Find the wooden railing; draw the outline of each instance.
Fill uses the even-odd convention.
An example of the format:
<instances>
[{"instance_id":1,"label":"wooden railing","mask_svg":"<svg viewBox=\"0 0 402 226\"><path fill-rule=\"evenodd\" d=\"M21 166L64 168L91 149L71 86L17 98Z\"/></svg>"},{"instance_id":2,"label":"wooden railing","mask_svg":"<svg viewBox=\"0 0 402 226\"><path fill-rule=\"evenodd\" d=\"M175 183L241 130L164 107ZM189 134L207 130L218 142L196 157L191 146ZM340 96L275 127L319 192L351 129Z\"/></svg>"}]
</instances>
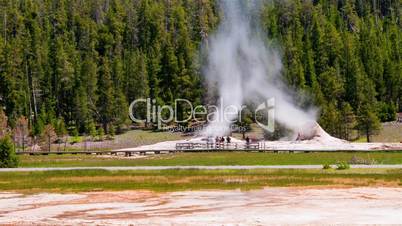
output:
<instances>
[{"instance_id":1,"label":"wooden railing","mask_svg":"<svg viewBox=\"0 0 402 226\"><path fill-rule=\"evenodd\" d=\"M188 142L184 142L182 143L177 143L176 146L176 150L258 150L262 148L263 146L258 143L247 143L249 144L243 143L234 142L232 143L200 143Z\"/></svg>"}]
</instances>

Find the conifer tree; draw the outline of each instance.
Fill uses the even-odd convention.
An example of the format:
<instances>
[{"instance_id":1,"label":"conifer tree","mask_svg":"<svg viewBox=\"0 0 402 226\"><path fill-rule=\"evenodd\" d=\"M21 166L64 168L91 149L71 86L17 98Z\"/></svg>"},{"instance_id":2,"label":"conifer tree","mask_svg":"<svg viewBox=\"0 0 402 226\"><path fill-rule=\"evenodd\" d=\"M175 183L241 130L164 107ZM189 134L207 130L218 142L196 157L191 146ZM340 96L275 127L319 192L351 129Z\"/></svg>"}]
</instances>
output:
<instances>
[{"instance_id":1,"label":"conifer tree","mask_svg":"<svg viewBox=\"0 0 402 226\"><path fill-rule=\"evenodd\" d=\"M97 96L98 94L97 110L99 114L99 119L104 131L108 132L108 125L113 122L114 116L114 108L115 104L114 95L113 85L111 76L110 63L108 57L102 57L101 60L101 65L98 77L98 89Z\"/></svg>"}]
</instances>

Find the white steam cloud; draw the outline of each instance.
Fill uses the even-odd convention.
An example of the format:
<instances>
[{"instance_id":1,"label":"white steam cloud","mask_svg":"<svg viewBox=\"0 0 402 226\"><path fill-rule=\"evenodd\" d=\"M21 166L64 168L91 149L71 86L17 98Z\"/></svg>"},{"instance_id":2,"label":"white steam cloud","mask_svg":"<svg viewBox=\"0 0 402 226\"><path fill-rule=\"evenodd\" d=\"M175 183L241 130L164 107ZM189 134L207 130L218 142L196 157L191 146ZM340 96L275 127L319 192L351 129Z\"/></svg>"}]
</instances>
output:
<instances>
[{"instance_id":1,"label":"white steam cloud","mask_svg":"<svg viewBox=\"0 0 402 226\"><path fill-rule=\"evenodd\" d=\"M220 5L224 15L216 33L210 37L208 49L208 64L204 73L209 84L214 84L218 91L220 106L217 110L216 115L223 115L223 109L228 106L233 105L240 109L242 104L249 103L260 104L264 100L271 98L275 98L275 120L290 129L296 131L307 122L315 120L316 116L316 111L312 109L307 111L303 110L294 103L294 100L287 90L287 86L280 82L282 67L281 59L279 53L264 42L256 27L256 23L252 23L252 16L257 17L251 13L259 4L254 1L232 0L221 0ZM222 117L209 124L204 134L214 136L222 135L229 132L231 122L224 120ZM236 115L226 115L227 119L237 119Z\"/></svg>"}]
</instances>

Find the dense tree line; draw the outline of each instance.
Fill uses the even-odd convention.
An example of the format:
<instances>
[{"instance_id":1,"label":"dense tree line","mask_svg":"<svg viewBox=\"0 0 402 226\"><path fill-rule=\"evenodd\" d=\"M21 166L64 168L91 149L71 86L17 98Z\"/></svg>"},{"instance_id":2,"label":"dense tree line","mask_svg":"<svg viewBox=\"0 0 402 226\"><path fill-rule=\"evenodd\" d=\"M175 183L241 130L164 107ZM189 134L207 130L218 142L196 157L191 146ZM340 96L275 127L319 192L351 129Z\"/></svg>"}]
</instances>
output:
<instances>
[{"instance_id":1,"label":"dense tree line","mask_svg":"<svg viewBox=\"0 0 402 226\"><path fill-rule=\"evenodd\" d=\"M113 133L115 129L120 129L128 123L128 107L130 102L137 98L153 97L160 103L171 103L175 97L185 98L201 102L201 81L199 73L198 50L202 39L206 37L217 22L215 4L211 1L197 1L107 0L92 1L72 0L29 0L7 1L1 1L0 22L0 105L5 111L11 126L15 127L17 121L20 116L27 116L34 135L42 133L46 124L52 124L55 128L58 123L65 123L72 133L83 132L90 133L95 125L99 125L108 133Z\"/></svg>"},{"instance_id":2,"label":"dense tree line","mask_svg":"<svg viewBox=\"0 0 402 226\"><path fill-rule=\"evenodd\" d=\"M201 104L206 91L201 78L202 53L200 47L207 44L208 36L218 24L220 15L218 3L213 0L99 0L95 1L71 0L0 0L0 107L5 111L10 127L17 128L25 118L33 135L39 135L48 130L45 125L52 125L57 134L95 133L96 128L101 128L107 133L113 133L130 123L127 116L129 103L136 98L147 97L155 98L158 103L170 104L176 98L185 98ZM357 127L368 135L378 127L379 119L383 121L393 120L396 111L401 109L402 82L400 0L356 0L318 0L312 1L296 0L286 1L274 0L262 5L260 18L263 30L272 45L281 46L284 66L284 77L293 88L312 94L313 102L322 109L320 120L321 125L332 134L344 138L350 138L350 131Z\"/></svg>"},{"instance_id":3,"label":"dense tree line","mask_svg":"<svg viewBox=\"0 0 402 226\"><path fill-rule=\"evenodd\" d=\"M366 1L362 0L344 1L317 0L315 1L276 1L272 4L267 4L262 14L264 26L269 37L280 43L283 48L283 61L285 68L285 79L295 88L312 94L315 104L321 108L320 123L326 130L332 134L345 139L351 139L351 130L357 128L369 139L370 135L379 128L379 121L391 121L395 119L396 111L402 109L402 76L401 72L402 66L401 58L402 54L401 23L400 19L401 9L400 1Z\"/></svg>"}]
</instances>

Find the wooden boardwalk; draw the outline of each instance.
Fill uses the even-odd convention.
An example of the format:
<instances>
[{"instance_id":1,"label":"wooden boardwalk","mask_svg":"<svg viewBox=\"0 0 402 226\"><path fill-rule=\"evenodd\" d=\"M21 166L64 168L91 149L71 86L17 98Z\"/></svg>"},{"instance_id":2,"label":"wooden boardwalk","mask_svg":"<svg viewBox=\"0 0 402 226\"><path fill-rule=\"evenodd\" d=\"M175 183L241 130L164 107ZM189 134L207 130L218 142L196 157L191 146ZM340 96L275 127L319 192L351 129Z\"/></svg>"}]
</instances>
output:
<instances>
[{"instance_id":1,"label":"wooden boardwalk","mask_svg":"<svg viewBox=\"0 0 402 226\"><path fill-rule=\"evenodd\" d=\"M201 143L187 142L183 142L181 143L177 143L176 146L176 150L206 150L259 150L264 149L264 146L260 143L251 143L247 144L241 143Z\"/></svg>"},{"instance_id":2,"label":"wooden boardwalk","mask_svg":"<svg viewBox=\"0 0 402 226\"><path fill-rule=\"evenodd\" d=\"M89 155L93 154L94 155L116 155L123 154L126 156L131 156L135 154L137 154L143 155L150 154L173 153L177 151L173 150L121 150L101 151L96 150L90 151L92 150L88 150L84 151L34 151L21 151L15 152L19 155L64 155L68 154L75 155L82 154Z\"/></svg>"},{"instance_id":3,"label":"wooden boardwalk","mask_svg":"<svg viewBox=\"0 0 402 226\"><path fill-rule=\"evenodd\" d=\"M128 149L110 150L95 150L61 151L17 151L17 154L22 155L67 155L65 154L76 155L80 154L89 155L119 155L130 156L135 155L158 154L162 154L182 152L220 152L224 151L227 152L257 152L280 153L302 153L325 152L374 152L378 151L395 152L402 152L402 150L341 150L343 149L335 150L310 150L312 149L301 150L297 149L293 150L273 149L269 147L265 146L265 142L256 142L247 144L245 143L203 143L185 142L181 142L176 144L175 148L170 150L154 150L136 149L132 150Z\"/></svg>"}]
</instances>

